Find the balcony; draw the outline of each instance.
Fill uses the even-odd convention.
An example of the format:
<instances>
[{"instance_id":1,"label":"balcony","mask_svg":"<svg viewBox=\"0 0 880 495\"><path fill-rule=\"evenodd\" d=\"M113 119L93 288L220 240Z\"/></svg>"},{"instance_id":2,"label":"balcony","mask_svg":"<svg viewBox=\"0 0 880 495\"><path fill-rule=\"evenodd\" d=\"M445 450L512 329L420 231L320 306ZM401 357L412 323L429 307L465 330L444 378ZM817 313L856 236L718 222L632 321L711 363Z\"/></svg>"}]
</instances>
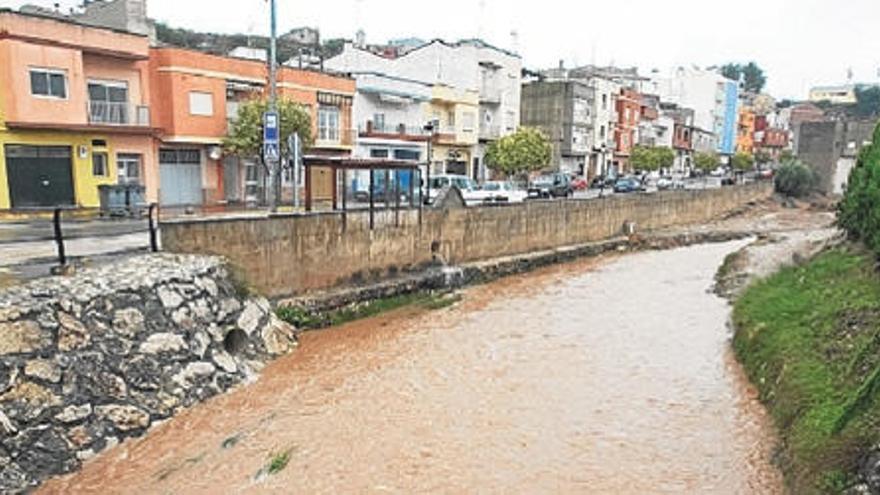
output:
<instances>
[{"instance_id":1,"label":"balcony","mask_svg":"<svg viewBox=\"0 0 880 495\"><path fill-rule=\"evenodd\" d=\"M484 87L480 89L479 99L480 103L487 104L492 104L497 105L501 103L502 99L502 91L498 88L488 87Z\"/></svg>"},{"instance_id":2,"label":"balcony","mask_svg":"<svg viewBox=\"0 0 880 495\"><path fill-rule=\"evenodd\" d=\"M479 138L485 140L498 140L501 136L501 126L497 125L490 125L484 124L480 126Z\"/></svg>"},{"instance_id":3,"label":"balcony","mask_svg":"<svg viewBox=\"0 0 880 495\"><path fill-rule=\"evenodd\" d=\"M402 123L395 126L382 123L375 123L370 119L363 124L359 125L358 132L360 137L369 138L411 140L416 141L427 140L427 133L420 126L410 126Z\"/></svg>"},{"instance_id":4,"label":"balcony","mask_svg":"<svg viewBox=\"0 0 880 495\"><path fill-rule=\"evenodd\" d=\"M356 143L358 131L355 129L319 129L318 136L316 137L314 146L315 148L336 149L351 149Z\"/></svg>"},{"instance_id":5,"label":"balcony","mask_svg":"<svg viewBox=\"0 0 880 495\"><path fill-rule=\"evenodd\" d=\"M125 102L88 101L88 109L89 123L99 125L124 126L132 126L145 127L150 125L150 116L149 107L144 105L136 105Z\"/></svg>"}]
</instances>

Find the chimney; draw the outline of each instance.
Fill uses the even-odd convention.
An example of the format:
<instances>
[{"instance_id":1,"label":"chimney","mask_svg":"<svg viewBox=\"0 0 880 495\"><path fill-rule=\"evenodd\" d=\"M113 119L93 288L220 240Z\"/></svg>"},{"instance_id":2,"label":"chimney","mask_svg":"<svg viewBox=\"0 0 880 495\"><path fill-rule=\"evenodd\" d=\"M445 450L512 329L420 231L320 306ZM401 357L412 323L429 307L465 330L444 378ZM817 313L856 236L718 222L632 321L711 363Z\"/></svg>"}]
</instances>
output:
<instances>
[{"instance_id":1,"label":"chimney","mask_svg":"<svg viewBox=\"0 0 880 495\"><path fill-rule=\"evenodd\" d=\"M559 64L558 68L561 70L564 70L565 68L565 64L563 59L561 59L559 60Z\"/></svg>"}]
</instances>

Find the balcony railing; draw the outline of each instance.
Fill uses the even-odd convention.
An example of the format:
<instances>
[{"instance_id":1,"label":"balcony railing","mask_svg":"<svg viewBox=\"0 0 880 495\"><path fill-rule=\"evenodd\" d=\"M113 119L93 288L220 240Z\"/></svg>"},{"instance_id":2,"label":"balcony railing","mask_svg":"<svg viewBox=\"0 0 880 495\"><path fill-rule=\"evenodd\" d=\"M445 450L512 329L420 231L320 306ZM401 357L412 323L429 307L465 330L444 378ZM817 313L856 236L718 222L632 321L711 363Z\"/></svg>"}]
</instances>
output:
<instances>
[{"instance_id":1,"label":"balcony railing","mask_svg":"<svg viewBox=\"0 0 880 495\"><path fill-rule=\"evenodd\" d=\"M495 140L501 138L501 126L495 125L487 125L485 124L480 126L479 137L480 139L484 139Z\"/></svg>"},{"instance_id":2,"label":"balcony railing","mask_svg":"<svg viewBox=\"0 0 880 495\"><path fill-rule=\"evenodd\" d=\"M484 103L495 104L500 104L502 99L502 93L499 88L487 87L482 87L480 93L480 102Z\"/></svg>"},{"instance_id":3,"label":"balcony railing","mask_svg":"<svg viewBox=\"0 0 880 495\"><path fill-rule=\"evenodd\" d=\"M129 126L150 126L150 116L149 107L144 105L136 105L125 102L89 101L88 103L89 123L93 124Z\"/></svg>"},{"instance_id":4,"label":"balcony railing","mask_svg":"<svg viewBox=\"0 0 880 495\"><path fill-rule=\"evenodd\" d=\"M334 148L348 148L354 146L357 138L358 133L356 129L341 129L337 130L320 129L315 140L315 147Z\"/></svg>"},{"instance_id":5,"label":"balcony railing","mask_svg":"<svg viewBox=\"0 0 880 495\"><path fill-rule=\"evenodd\" d=\"M378 124L368 120L363 124L359 125L358 131L361 136L368 137L371 135L391 135L417 137L422 136L427 137L427 132L420 127L416 126L412 126L404 124L392 125L382 123Z\"/></svg>"}]
</instances>

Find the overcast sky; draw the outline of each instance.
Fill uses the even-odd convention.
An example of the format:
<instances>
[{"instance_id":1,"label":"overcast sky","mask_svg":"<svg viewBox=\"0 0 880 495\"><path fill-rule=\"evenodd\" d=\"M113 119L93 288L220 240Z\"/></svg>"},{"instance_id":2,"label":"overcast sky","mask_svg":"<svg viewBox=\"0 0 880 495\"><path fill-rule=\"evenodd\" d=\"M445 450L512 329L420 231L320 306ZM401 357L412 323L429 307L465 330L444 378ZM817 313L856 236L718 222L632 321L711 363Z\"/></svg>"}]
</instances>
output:
<instances>
[{"instance_id":1,"label":"overcast sky","mask_svg":"<svg viewBox=\"0 0 880 495\"><path fill-rule=\"evenodd\" d=\"M846 83L847 69L852 68L855 82L880 82L880 0L613 0L435 0L324 0L320 1L278 0L280 32L303 25L319 27L323 37L352 37L360 26L366 31L369 43L381 43L391 38L408 37L456 39L481 35L488 41L502 47L514 49L512 31L518 33L518 48L528 68L544 68L557 65L562 58L568 66L591 63L639 66L646 75L654 68L668 74L673 66L696 64L701 66L755 60L768 74L768 91L776 97L805 98L811 85ZM208 31L268 34L268 9L266 0L148 0L149 16L175 26ZM16 8L27 2L49 7L58 1L64 9L76 5L79 0L0 0L0 6Z\"/></svg>"}]
</instances>

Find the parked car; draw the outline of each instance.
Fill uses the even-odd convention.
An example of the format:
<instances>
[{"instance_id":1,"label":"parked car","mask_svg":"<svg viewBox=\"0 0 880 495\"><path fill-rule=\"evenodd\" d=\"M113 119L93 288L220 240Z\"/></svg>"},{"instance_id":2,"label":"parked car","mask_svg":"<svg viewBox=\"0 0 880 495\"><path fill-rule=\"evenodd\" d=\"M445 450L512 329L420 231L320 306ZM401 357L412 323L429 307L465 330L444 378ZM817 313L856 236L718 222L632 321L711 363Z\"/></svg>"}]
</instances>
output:
<instances>
[{"instance_id":1,"label":"parked car","mask_svg":"<svg viewBox=\"0 0 880 495\"><path fill-rule=\"evenodd\" d=\"M683 189L685 188L684 180L678 177L664 176L658 179L656 183L658 190Z\"/></svg>"},{"instance_id":2,"label":"parked car","mask_svg":"<svg viewBox=\"0 0 880 495\"><path fill-rule=\"evenodd\" d=\"M572 189L575 191L583 191L588 189L589 185L586 178L580 176L576 176L571 179Z\"/></svg>"},{"instance_id":3,"label":"parked car","mask_svg":"<svg viewBox=\"0 0 880 495\"><path fill-rule=\"evenodd\" d=\"M645 186L638 178L632 177L626 177L624 178L618 179L614 185L614 193L624 193L642 192L646 190Z\"/></svg>"},{"instance_id":4,"label":"parked car","mask_svg":"<svg viewBox=\"0 0 880 495\"><path fill-rule=\"evenodd\" d=\"M527 195L531 198L539 198L568 197L573 194L573 190L571 182L568 176L562 173L543 174L532 181L529 186Z\"/></svg>"},{"instance_id":5,"label":"parked car","mask_svg":"<svg viewBox=\"0 0 880 495\"><path fill-rule=\"evenodd\" d=\"M757 178L760 179L766 180L773 179L774 175L774 170L770 169L762 169L757 172Z\"/></svg>"},{"instance_id":6,"label":"parked car","mask_svg":"<svg viewBox=\"0 0 880 495\"><path fill-rule=\"evenodd\" d=\"M710 176L715 177L724 177L727 173L724 167L718 167L710 172Z\"/></svg>"},{"instance_id":7,"label":"parked car","mask_svg":"<svg viewBox=\"0 0 880 495\"><path fill-rule=\"evenodd\" d=\"M590 184L590 189L613 188L616 178L614 177L597 176L593 178Z\"/></svg>"},{"instance_id":8,"label":"parked car","mask_svg":"<svg viewBox=\"0 0 880 495\"><path fill-rule=\"evenodd\" d=\"M528 196L528 191L519 188L511 182L507 181L488 181L480 187L476 194L483 198L482 204L515 203L523 202Z\"/></svg>"},{"instance_id":9,"label":"parked car","mask_svg":"<svg viewBox=\"0 0 880 495\"><path fill-rule=\"evenodd\" d=\"M469 205L478 204L482 202L482 198L478 192L478 188L475 182L467 176L450 174L434 175L429 179L430 192L427 199L427 204L433 204L442 189L446 187L456 186L459 189L465 201Z\"/></svg>"},{"instance_id":10,"label":"parked car","mask_svg":"<svg viewBox=\"0 0 880 495\"><path fill-rule=\"evenodd\" d=\"M736 179L732 176L726 176L721 179L721 185L724 186L732 186L736 184Z\"/></svg>"}]
</instances>

